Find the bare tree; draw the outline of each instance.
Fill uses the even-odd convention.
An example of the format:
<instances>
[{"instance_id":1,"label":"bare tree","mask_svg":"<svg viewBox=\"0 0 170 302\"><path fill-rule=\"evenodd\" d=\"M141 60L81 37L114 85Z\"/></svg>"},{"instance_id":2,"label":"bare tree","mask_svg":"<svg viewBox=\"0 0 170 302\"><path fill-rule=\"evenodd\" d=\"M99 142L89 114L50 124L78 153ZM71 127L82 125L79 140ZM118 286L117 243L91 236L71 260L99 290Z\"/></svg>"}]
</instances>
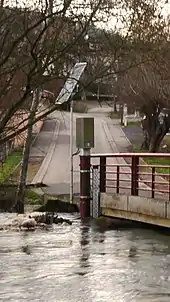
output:
<instances>
[{"instance_id":1,"label":"bare tree","mask_svg":"<svg viewBox=\"0 0 170 302\"><path fill-rule=\"evenodd\" d=\"M139 107L145 117L142 123L144 137L144 141L142 147L152 152L158 151L161 142L164 136L168 131L170 126L169 121L169 91L169 67L170 63L169 50L169 19L165 14L167 2L163 2L150 0L146 1L139 1L129 0L131 1L126 1L127 7L126 21L129 25L127 33L125 30L123 50L118 59L118 80L115 86L115 92L121 101Z\"/></svg>"},{"instance_id":2,"label":"bare tree","mask_svg":"<svg viewBox=\"0 0 170 302\"><path fill-rule=\"evenodd\" d=\"M39 101L39 97L40 97L38 89L33 93L33 95L32 102L28 119L28 126L26 139L25 144L23 150L23 156L21 166L20 178L17 191L15 205L16 208L18 213L24 213L24 202L26 187L26 182L28 166L30 151L31 144L32 140L32 135L33 123L37 109Z\"/></svg>"},{"instance_id":3,"label":"bare tree","mask_svg":"<svg viewBox=\"0 0 170 302\"><path fill-rule=\"evenodd\" d=\"M90 26L98 22L105 22L109 11L110 1L97 0L77 3L77 2L71 0L67 1L63 1L59 4L55 1L46 2L34 9L25 6L24 8L14 7L9 8L4 6L0 8L0 31L1 35L0 54L0 107L1 111L0 124L0 144L11 139L23 131L27 127L23 124L11 129L9 122L13 115L23 107L29 110L30 106L31 91L33 91L38 87L43 87L44 83L56 79L65 79L70 68L79 59L86 59L94 63L95 52L88 47L91 56L87 56L87 51L84 38ZM39 114L39 119L57 108L53 105L46 108L46 111ZM103 68L102 60L100 60L101 67L97 66L98 71ZM98 55L102 55L101 50L98 49ZM115 6L117 1L113 1ZM98 44L92 43L96 46Z\"/></svg>"},{"instance_id":4,"label":"bare tree","mask_svg":"<svg viewBox=\"0 0 170 302\"><path fill-rule=\"evenodd\" d=\"M65 79L70 68L77 60L83 59L88 61L87 76L83 83L87 85L105 76L112 75L114 82L115 70L118 74L124 72L135 66L147 61L153 60L158 53L157 49L161 39L165 36L166 21L159 15L162 8L158 9L158 1L151 0L145 1L124 0L121 2L114 0L104 0L74 1L72 0L59 2L50 0L45 2L35 3L34 8L26 7L0 7L0 32L1 36L0 53L0 107L1 111L0 124L0 144L13 138L27 128L24 120L14 127L11 127L9 122L14 114L23 107L29 111L30 105L31 92L37 88L42 86L49 81L56 79ZM33 121L34 123L38 120L57 109L57 106L52 103L40 111ZM89 36L88 42L83 38L88 34ZM107 24L113 24L112 28L107 28Z\"/></svg>"},{"instance_id":5,"label":"bare tree","mask_svg":"<svg viewBox=\"0 0 170 302\"><path fill-rule=\"evenodd\" d=\"M164 68L160 69L157 61L149 64L143 64L128 71L121 80L122 96L127 103L133 103L137 107L138 107L143 114L143 118L141 124L143 131L144 136L144 140L141 147L146 150L148 150L151 152L157 152L164 137L169 130L170 126L170 75L165 64ZM167 60L166 64L170 64Z\"/></svg>"}]
</instances>

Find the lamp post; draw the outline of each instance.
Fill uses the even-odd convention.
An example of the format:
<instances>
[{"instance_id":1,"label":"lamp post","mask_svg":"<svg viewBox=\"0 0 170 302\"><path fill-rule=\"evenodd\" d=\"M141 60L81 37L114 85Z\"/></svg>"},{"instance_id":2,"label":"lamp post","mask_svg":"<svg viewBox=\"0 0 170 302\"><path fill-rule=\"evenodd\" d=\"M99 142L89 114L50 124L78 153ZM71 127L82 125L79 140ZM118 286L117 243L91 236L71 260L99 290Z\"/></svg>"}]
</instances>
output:
<instances>
[{"instance_id":1,"label":"lamp post","mask_svg":"<svg viewBox=\"0 0 170 302\"><path fill-rule=\"evenodd\" d=\"M72 91L70 102L70 202L72 205L73 201L73 112L74 98L73 100L74 96L74 94ZM76 92L78 92L78 88L79 86L77 83L76 88Z\"/></svg>"},{"instance_id":2,"label":"lamp post","mask_svg":"<svg viewBox=\"0 0 170 302\"><path fill-rule=\"evenodd\" d=\"M72 69L71 68L69 76L67 79L65 83L56 100L55 99L55 104L62 104L68 102L69 98L70 100L70 153L69 151L70 155L70 203L74 202L73 201L73 92L87 64L87 62L78 62L80 63L76 63Z\"/></svg>"}]
</instances>

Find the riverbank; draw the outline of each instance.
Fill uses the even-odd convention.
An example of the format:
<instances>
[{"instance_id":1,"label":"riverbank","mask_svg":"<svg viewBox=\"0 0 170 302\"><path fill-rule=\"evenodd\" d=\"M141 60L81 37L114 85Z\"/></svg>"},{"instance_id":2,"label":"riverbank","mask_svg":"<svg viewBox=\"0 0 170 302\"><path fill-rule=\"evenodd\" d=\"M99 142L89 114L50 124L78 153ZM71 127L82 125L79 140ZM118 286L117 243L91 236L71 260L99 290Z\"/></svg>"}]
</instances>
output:
<instances>
[{"instance_id":1,"label":"riverbank","mask_svg":"<svg viewBox=\"0 0 170 302\"><path fill-rule=\"evenodd\" d=\"M46 118L43 122L42 127L37 130L37 133L34 133L31 148L29 160L28 165L27 180L27 184L31 184L35 176L39 170L46 155L48 151L50 143L52 139L52 134L55 128L56 122L51 118ZM7 211L11 209L11 207L14 203L16 194L17 186L19 180L21 169L22 150L13 153L10 155L8 157L0 170L0 179L1 183L5 182L6 183L14 185L14 187L4 187L2 184L0 187L0 211ZM24 204L33 206L37 205L42 206L43 204L43 196L35 192L31 189L26 189L26 200Z\"/></svg>"}]
</instances>

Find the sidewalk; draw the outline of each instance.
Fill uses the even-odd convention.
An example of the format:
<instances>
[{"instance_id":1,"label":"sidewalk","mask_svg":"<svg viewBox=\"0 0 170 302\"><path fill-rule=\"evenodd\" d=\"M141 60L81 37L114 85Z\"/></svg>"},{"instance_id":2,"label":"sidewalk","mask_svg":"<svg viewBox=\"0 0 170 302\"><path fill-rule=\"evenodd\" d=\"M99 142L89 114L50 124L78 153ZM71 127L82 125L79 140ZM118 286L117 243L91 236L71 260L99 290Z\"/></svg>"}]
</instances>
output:
<instances>
[{"instance_id":1,"label":"sidewalk","mask_svg":"<svg viewBox=\"0 0 170 302\"><path fill-rule=\"evenodd\" d=\"M55 129L58 125L58 121L49 116L45 119L42 127L41 130L37 136L31 148L29 160L29 168L31 165L31 171L32 169L32 164L35 169L33 168L34 171L32 176L31 177L30 182L33 184L42 182L43 174L43 169L46 168L48 155L50 151L50 147L53 140L53 136L55 131ZM34 188L33 191L40 195L44 195L43 189L39 188ZM45 163L46 160L46 165Z\"/></svg>"},{"instance_id":2,"label":"sidewalk","mask_svg":"<svg viewBox=\"0 0 170 302\"><path fill-rule=\"evenodd\" d=\"M44 122L44 126L37 139L31 151L30 157L32 160L41 159L42 163L39 170L38 171L32 181L32 183L39 183L43 182L43 179L47 170L53 154L55 146L56 146L56 140L58 136L60 126L60 122L57 119L49 118Z\"/></svg>"},{"instance_id":3,"label":"sidewalk","mask_svg":"<svg viewBox=\"0 0 170 302\"><path fill-rule=\"evenodd\" d=\"M112 146L110 147L114 150L112 151L117 153L121 152L131 152L132 148L132 145L130 141L125 134L121 126L117 124L113 124L112 121L113 120L111 120L107 122L108 131L110 132L110 142Z\"/></svg>"},{"instance_id":4,"label":"sidewalk","mask_svg":"<svg viewBox=\"0 0 170 302\"><path fill-rule=\"evenodd\" d=\"M50 119L52 118L49 118L45 119L41 130L39 133L32 146L30 154L30 161L35 161L39 159L41 159L42 160L46 155L48 151L50 144L52 140L53 134L56 124L56 120Z\"/></svg>"},{"instance_id":5,"label":"sidewalk","mask_svg":"<svg viewBox=\"0 0 170 302\"><path fill-rule=\"evenodd\" d=\"M124 133L120 125L114 124L112 124L112 120L106 123L105 132L108 140L110 144L111 149L113 153L127 153L131 152L131 148L132 146L130 142ZM119 157L114 159L114 163L115 161L118 166L120 166L120 181L119 179L120 193L122 194L126 194L131 195L131 167L129 166L129 162L122 157ZM150 193L151 192L148 192L150 189L145 183L140 183L139 190L139 195L145 197L149 197ZM113 172L113 168L109 168L109 172ZM144 191L147 189L148 191Z\"/></svg>"}]
</instances>

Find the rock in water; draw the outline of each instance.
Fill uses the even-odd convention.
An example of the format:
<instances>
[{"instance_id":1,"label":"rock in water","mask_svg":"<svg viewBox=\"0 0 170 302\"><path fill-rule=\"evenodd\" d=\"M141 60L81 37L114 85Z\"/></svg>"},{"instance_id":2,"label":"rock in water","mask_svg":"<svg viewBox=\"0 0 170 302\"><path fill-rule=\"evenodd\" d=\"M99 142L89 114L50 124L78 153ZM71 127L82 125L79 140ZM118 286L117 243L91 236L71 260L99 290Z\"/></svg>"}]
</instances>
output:
<instances>
[{"instance_id":1,"label":"rock in water","mask_svg":"<svg viewBox=\"0 0 170 302\"><path fill-rule=\"evenodd\" d=\"M18 230L25 229L32 229L32 230L36 229L40 229L44 228L48 229L48 227L53 225L54 224L60 224L65 223L69 225L73 224L72 223L69 219L60 217L58 217L58 215L52 212L53 213L47 212L32 212L34 213L25 214L21 214L17 215L15 219L13 219L11 223L7 226L7 229L14 228L18 229ZM2 227L3 229L5 228L3 227Z\"/></svg>"},{"instance_id":2,"label":"rock in water","mask_svg":"<svg viewBox=\"0 0 170 302\"><path fill-rule=\"evenodd\" d=\"M20 225L20 228L23 228L21 227L29 229L34 229L36 225L37 224L35 219L33 217L32 219L30 215L28 218L24 219Z\"/></svg>"},{"instance_id":3,"label":"rock in water","mask_svg":"<svg viewBox=\"0 0 170 302\"><path fill-rule=\"evenodd\" d=\"M54 219L54 213L42 212L43 213L39 212L34 212L29 215L34 218L38 225L40 223L44 223L48 225L54 224L53 223ZM55 216L56 218L57 216L57 215Z\"/></svg>"}]
</instances>

